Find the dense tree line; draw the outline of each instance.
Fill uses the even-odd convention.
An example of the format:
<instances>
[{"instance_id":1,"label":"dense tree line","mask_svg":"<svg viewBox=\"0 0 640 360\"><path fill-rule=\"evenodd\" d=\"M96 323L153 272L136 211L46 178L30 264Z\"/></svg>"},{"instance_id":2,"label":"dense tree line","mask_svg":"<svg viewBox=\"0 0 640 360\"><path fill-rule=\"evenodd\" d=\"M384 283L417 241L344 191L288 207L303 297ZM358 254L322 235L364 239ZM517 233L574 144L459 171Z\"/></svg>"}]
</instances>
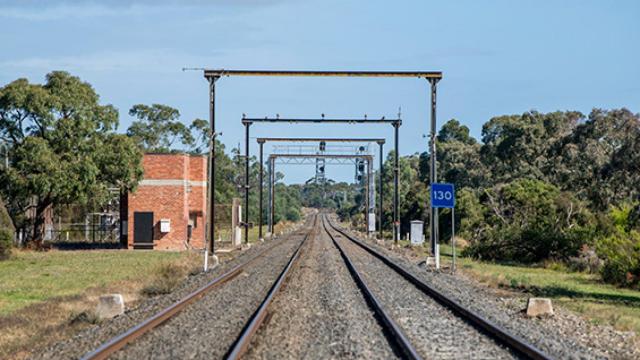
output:
<instances>
[{"instance_id":1,"label":"dense tree line","mask_svg":"<svg viewBox=\"0 0 640 360\"><path fill-rule=\"evenodd\" d=\"M640 278L640 198L640 116L625 109L605 110L595 109L588 115L570 111L549 113L529 112L523 114L494 117L483 125L481 142L470 136L468 128L455 120L448 121L440 130L437 142L439 181L455 183L457 190L456 216L460 234L470 243L464 253L481 259L532 262L554 259L578 267L584 259L596 256L601 264L598 268L606 280L621 284L637 285ZM429 180L429 153L424 153L400 158L402 231L407 231L409 221L418 218L428 222L429 193L426 185ZM443 239L449 238L450 216L441 216L440 225ZM391 157L386 163L383 179L388 186L392 186ZM385 209L385 218L390 219L392 209L388 205Z\"/></svg>"}]
</instances>

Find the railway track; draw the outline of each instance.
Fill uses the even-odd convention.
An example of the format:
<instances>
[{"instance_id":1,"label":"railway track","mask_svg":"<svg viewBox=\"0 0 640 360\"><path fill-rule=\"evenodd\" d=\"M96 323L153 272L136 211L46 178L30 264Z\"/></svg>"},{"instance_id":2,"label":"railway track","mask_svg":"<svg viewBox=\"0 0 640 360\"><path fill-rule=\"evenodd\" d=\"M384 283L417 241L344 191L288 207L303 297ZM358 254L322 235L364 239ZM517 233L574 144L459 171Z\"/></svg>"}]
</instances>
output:
<instances>
[{"instance_id":1,"label":"railway track","mask_svg":"<svg viewBox=\"0 0 640 360\"><path fill-rule=\"evenodd\" d=\"M354 277L360 278L357 282L361 285L366 296L371 298L370 302L378 304L374 306L382 308L376 311L385 312L384 307L374 295L375 291L362 280L363 277L345 250L345 244L340 244L339 238L345 239L379 261L409 283L417 290L429 297L484 334L490 337L497 343L501 345L519 357L531 359L551 359L551 357L520 338L511 334L496 324L467 308L440 292L411 273L384 255L333 224L326 215L323 215L323 226L335 244L340 250L347 265L354 273ZM389 331L394 333L395 341L408 359L420 359L421 357L401 328L390 320L388 325ZM388 312L382 317L391 318ZM425 335L429 335L428 331Z\"/></svg>"},{"instance_id":2,"label":"railway track","mask_svg":"<svg viewBox=\"0 0 640 360\"><path fill-rule=\"evenodd\" d=\"M158 327L176 316L215 289L219 288L240 275L248 268L261 260L279 248L286 244L288 240L284 240L275 245L263 250L248 260L233 267L171 305L156 313L150 317L105 342L95 349L83 355L81 358L85 360L95 360L108 358L115 354L129 344L133 343L142 336L151 332ZM293 254L289 260L288 266L289 268L294 259L298 257L300 248L309 236L310 231L305 231L303 240L296 247ZM315 228L315 218L312 230ZM289 235L294 237L296 233Z\"/></svg>"},{"instance_id":3,"label":"railway track","mask_svg":"<svg viewBox=\"0 0 640 360\"><path fill-rule=\"evenodd\" d=\"M414 328L407 324L407 319L398 315L397 309L400 305L389 301L389 293L398 292L403 285L405 290L411 288L415 296L427 297L446 309L480 335L468 337L469 341L477 340L481 347L496 347L482 356L494 358L512 358L549 359L550 357L534 347L439 292L385 256L332 223L325 213L313 216L312 224L296 235L303 237L294 247L273 281L264 286L269 288L239 331L235 330L234 340L218 355L227 359L239 359L255 344L257 335L273 325L265 322L273 312L282 310L270 308L279 294L286 293L282 289L305 250L305 244L317 241L320 236L328 236L338 252L352 279L374 316L377 323L392 354L400 358L413 359L431 358L435 356L430 348L438 347L437 339L429 339L430 329L422 325L422 334L416 335L415 324L421 324L423 316L413 320ZM115 354L128 344L135 344L135 340L148 333L177 315L189 306L195 304L207 294L236 278L248 267L257 262L285 242L263 251L249 260L228 270L186 297L103 344L96 349L84 355L82 359L103 359ZM371 276L377 274L370 268L363 270L365 263L388 272L378 279L395 287L385 292L383 287L376 285ZM431 312L430 316L439 328L438 314ZM136 357L136 352L124 355L120 353L120 358Z\"/></svg>"}]
</instances>

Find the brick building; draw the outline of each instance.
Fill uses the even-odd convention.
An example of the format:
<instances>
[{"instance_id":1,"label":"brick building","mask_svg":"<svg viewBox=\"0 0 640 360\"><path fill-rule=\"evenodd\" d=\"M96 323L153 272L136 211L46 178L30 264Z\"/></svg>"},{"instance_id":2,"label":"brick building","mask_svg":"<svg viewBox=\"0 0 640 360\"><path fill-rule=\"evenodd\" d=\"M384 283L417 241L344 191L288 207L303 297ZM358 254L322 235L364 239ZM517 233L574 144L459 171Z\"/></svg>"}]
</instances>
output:
<instances>
[{"instance_id":1,"label":"brick building","mask_svg":"<svg viewBox=\"0 0 640 360\"><path fill-rule=\"evenodd\" d=\"M142 249L181 250L190 247L203 248L205 243L207 180L207 156L180 154L145 154L143 159L144 175L135 192L129 193L121 200L122 242L127 248Z\"/></svg>"}]
</instances>

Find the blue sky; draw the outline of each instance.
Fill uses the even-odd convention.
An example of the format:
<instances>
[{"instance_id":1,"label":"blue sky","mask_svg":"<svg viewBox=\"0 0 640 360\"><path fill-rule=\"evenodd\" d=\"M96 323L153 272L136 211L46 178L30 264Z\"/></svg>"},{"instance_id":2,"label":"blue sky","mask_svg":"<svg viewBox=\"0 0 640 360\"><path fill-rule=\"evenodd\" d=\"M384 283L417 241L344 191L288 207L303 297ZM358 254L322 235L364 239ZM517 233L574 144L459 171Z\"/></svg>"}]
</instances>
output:
<instances>
[{"instance_id":1,"label":"blue sky","mask_svg":"<svg viewBox=\"0 0 640 360\"><path fill-rule=\"evenodd\" d=\"M37 0L0 0L0 85L23 76L40 83L50 70L66 70L93 84L105 103L114 104L121 112L121 131L125 131L131 120L126 112L135 103L163 103L180 109L183 122L208 116L207 85L200 72L180 70L184 67L244 69L353 70L440 70L445 74L439 86L438 123L455 117L479 137L482 124L493 116L531 111L578 110L587 113L594 107L608 108L625 107L640 112L640 1L400 1L186 0L45 1ZM393 116L402 108L401 154L407 154L425 150L428 127L428 85L423 79L222 78L218 83L217 123L228 148L243 140L242 113L252 116L286 116L315 117L323 113L330 117ZM270 126L256 125L251 131L258 136L343 136L392 137L392 126L363 127L348 125L337 127ZM311 176L314 168L286 167L288 182L304 181ZM352 179L353 170L335 167L327 170L329 177L345 180Z\"/></svg>"}]
</instances>

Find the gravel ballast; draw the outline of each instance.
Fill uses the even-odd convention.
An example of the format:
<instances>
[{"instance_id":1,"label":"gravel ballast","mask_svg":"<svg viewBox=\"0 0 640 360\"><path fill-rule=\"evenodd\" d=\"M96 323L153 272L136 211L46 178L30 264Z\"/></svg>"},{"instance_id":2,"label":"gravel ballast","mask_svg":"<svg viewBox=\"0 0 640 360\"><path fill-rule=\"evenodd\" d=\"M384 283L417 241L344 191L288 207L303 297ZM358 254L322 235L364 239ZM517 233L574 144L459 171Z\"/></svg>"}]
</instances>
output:
<instances>
[{"instance_id":1,"label":"gravel ballast","mask_svg":"<svg viewBox=\"0 0 640 360\"><path fill-rule=\"evenodd\" d=\"M516 356L504 348L425 294L380 260L376 258L354 243L332 231L337 241L349 257L367 285L379 299L385 309L396 321L416 349L425 358L436 359L455 359L459 358L488 359L510 359Z\"/></svg>"},{"instance_id":2,"label":"gravel ballast","mask_svg":"<svg viewBox=\"0 0 640 360\"><path fill-rule=\"evenodd\" d=\"M392 242L388 241L386 246L370 241L362 241L367 245L382 253L404 268L444 294L500 326L511 333L522 338L552 357L562 359L640 359L640 352L633 333L618 331L609 326L595 326L579 316L557 307L553 316L540 318L527 318L523 311L526 307L526 298L519 296L507 297L464 276L428 270L418 265L423 259L415 262L389 248Z\"/></svg>"},{"instance_id":3,"label":"gravel ballast","mask_svg":"<svg viewBox=\"0 0 640 360\"><path fill-rule=\"evenodd\" d=\"M270 307L271 311L268 318L256 334L245 357L251 359L278 359L282 358L303 359L392 359L396 357L381 328L350 275L339 253L324 231L318 231L304 247L298 263L291 273L288 281Z\"/></svg>"}]
</instances>

